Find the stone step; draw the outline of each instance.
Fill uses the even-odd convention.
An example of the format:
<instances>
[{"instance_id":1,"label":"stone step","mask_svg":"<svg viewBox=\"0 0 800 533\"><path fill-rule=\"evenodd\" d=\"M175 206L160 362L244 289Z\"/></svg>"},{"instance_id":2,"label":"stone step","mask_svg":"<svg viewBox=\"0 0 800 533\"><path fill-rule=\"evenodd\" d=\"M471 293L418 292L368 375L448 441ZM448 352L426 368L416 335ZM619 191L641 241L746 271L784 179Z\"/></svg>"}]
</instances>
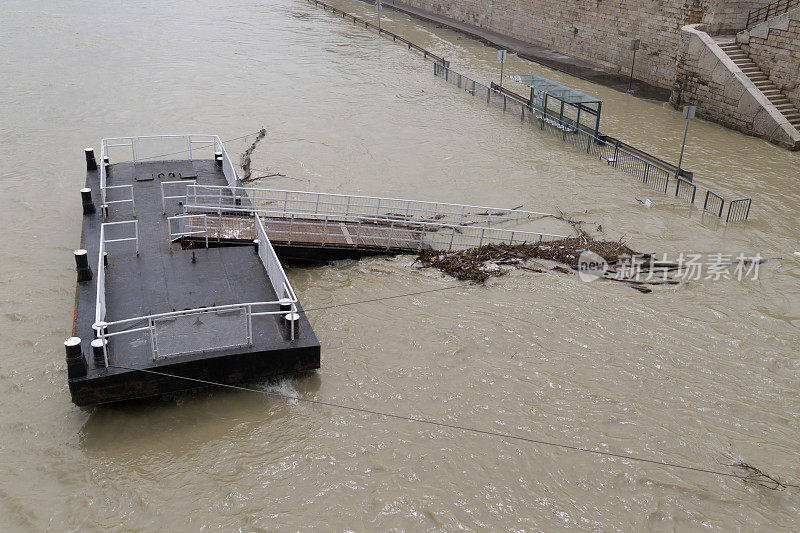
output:
<instances>
[{"instance_id":1,"label":"stone step","mask_svg":"<svg viewBox=\"0 0 800 533\"><path fill-rule=\"evenodd\" d=\"M794 123L798 121L800 121L800 113L796 113L792 114L784 114L784 117L792 123Z\"/></svg>"},{"instance_id":2,"label":"stone step","mask_svg":"<svg viewBox=\"0 0 800 533\"><path fill-rule=\"evenodd\" d=\"M757 66L753 60L748 58L744 58L746 59L734 59L733 62L741 67L745 65L748 65Z\"/></svg>"},{"instance_id":3,"label":"stone step","mask_svg":"<svg viewBox=\"0 0 800 533\"><path fill-rule=\"evenodd\" d=\"M753 82L755 86L762 90L777 89L777 87L772 81L767 79L768 80L764 80L758 81Z\"/></svg>"},{"instance_id":4,"label":"stone step","mask_svg":"<svg viewBox=\"0 0 800 533\"><path fill-rule=\"evenodd\" d=\"M775 105L776 108L783 113L783 112L790 111L794 109L794 105L790 103L786 104L783 104Z\"/></svg>"},{"instance_id":5,"label":"stone step","mask_svg":"<svg viewBox=\"0 0 800 533\"><path fill-rule=\"evenodd\" d=\"M759 75L748 76L749 79L754 82L769 81L769 78L763 73Z\"/></svg>"},{"instance_id":6,"label":"stone step","mask_svg":"<svg viewBox=\"0 0 800 533\"><path fill-rule=\"evenodd\" d=\"M762 93L769 97L770 96L780 96L783 94L776 88L772 89L762 89Z\"/></svg>"},{"instance_id":7,"label":"stone step","mask_svg":"<svg viewBox=\"0 0 800 533\"><path fill-rule=\"evenodd\" d=\"M729 57L738 59L741 58L748 58L749 56L743 52L741 51L730 51L726 53Z\"/></svg>"}]
</instances>

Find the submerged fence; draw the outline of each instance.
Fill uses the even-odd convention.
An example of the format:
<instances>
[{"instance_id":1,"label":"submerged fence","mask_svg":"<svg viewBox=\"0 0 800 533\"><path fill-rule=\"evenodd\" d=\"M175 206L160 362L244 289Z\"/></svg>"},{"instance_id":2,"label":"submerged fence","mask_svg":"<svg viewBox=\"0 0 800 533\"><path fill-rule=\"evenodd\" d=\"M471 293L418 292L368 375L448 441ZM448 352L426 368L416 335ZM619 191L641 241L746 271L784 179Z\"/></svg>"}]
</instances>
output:
<instances>
[{"instance_id":1,"label":"submerged fence","mask_svg":"<svg viewBox=\"0 0 800 533\"><path fill-rule=\"evenodd\" d=\"M604 134L598 134L571 118L554 114L526 98L492 84L488 86L452 70L445 59L394 33L319 0L306 0L309 2L366 28L375 30L381 35L406 45L408 49L420 52L426 58L434 60L434 74L439 77L478 98L501 108L506 112L519 112L521 119L527 120L561 139L565 142L634 177L644 184L664 194L673 195L672 179L674 182L674 196L694 205L697 194L697 185L691 181L691 173L684 172L653 156ZM729 201L726 222L748 220L751 202L750 197ZM720 218L723 214L725 198L707 189L703 210Z\"/></svg>"},{"instance_id":2,"label":"submerged fence","mask_svg":"<svg viewBox=\"0 0 800 533\"><path fill-rule=\"evenodd\" d=\"M330 10L333 14L341 15L344 20L351 20L355 23L361 25L363 24L366 29L372 29L378 32L378 34L392 39L395 42L399 42L407 46L409 50L415 50L423 54L424 58L430 58L438 62L443 62L443 58L390 31L384 29L359 17L343 11L319 0L306 0L313 4L326 10Z\"/></svg>"},{"instance_id":3,"label":"submerged fence","mask_svg":"<svg viewBox=\"0 0 800 533\"><path fill-rule=\"evenodd\" d=\"M597 136L583 125L571 119L554 114L527 99L521 97L494 85L487 86L473 79L454 71L445 64L438 62L434 64L434 74L449 83L482 100L507 112L519 113L520 118L559 138L564 142L634 177L644 184L664 194L671 194L694 205L697 189L697 185L686 179L677 176L670 170L629 150L617 143L610 143L605 140L606 136L601 134ZM726 222L740 221L748 219L751 198L730 201ZM707 189L703 207L704 211L721 218L724 210L725 198ZM672 188L670 184L674 178L675 184Z\"/></svg>"}]
</instances>

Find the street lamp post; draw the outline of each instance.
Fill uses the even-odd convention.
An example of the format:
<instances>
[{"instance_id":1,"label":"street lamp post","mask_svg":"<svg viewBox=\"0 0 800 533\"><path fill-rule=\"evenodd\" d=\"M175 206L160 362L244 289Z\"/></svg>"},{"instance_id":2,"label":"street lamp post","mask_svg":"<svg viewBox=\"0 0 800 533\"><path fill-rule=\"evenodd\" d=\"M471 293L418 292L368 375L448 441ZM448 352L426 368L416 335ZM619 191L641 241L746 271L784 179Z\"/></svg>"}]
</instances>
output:
<instances>
[{"instance_id":1,"label":"street lamp post","mask_svg":"<svg viewBox=\"0 0 800 533\"><path fill-rule=\"evenodd\" d=\"M632 92L632 87L633 75L635 63L636 52L640 46L640 39L634 39L631 44L631 48L633 51L632 65L631 66L629 84L629 92Z\"/></svg>"},{"instance_id":2,"label":"street lamp post","mask_svg":"<svg viewBox=\"0 0 800 533\"><path fill-rule=\"evenodd\" d=\"M503 77L503 70L504 64L507 54L507 50L503 49L499 50L498 51L498 61L499 59L501 65L500 74L500 81L499 85L502 89Z\"/></svg>"},{"instance_id":3,"label":"street lamp post","mask_svg":"<svg viewBox=\"0 0 800 533\"><path fill-rule=\"evenodd\" d=\"M683 117L686 121L685 131L684 133L682 146L678 164L675 178L681 177L680 176L682 160L684 153L685 145L688 132L689 123L691 119L695 117L696 110L696 106L684 106L683 111Z\"/></svg>"}]
</instances>

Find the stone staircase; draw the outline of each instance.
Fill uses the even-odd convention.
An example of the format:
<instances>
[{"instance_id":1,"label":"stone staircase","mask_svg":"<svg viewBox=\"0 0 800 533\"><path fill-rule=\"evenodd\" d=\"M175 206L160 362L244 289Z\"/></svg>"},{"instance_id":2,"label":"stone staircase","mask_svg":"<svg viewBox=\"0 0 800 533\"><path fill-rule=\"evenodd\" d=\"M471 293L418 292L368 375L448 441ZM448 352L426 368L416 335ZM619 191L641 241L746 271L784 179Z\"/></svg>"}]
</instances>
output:
<instances>
[{"instance_id":1,"label":"stone staircase","mask_svg":"<svg viewBox=\"0 0 800 533\"><path fill-rule=\"evenodd\" d=\"M736 42L734 37L720 39L715 39L718 45L789 122L800 132L800 112L786 97L749 56L742 50L741 45Z\"/></svg>"}]
</instances>

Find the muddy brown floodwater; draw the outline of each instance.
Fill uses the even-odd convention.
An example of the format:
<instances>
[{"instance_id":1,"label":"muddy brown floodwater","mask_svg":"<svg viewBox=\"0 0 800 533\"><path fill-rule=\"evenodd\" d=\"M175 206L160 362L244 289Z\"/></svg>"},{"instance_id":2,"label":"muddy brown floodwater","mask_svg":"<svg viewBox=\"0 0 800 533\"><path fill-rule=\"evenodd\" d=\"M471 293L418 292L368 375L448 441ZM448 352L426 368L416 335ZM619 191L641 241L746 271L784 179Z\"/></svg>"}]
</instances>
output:
<instances>
[{"instance_id":1,"label":"muddy brown floodwater","mask_svg":"<svg viewBox=\"0 0 800 533\"><path fill-rule=\"evenodd\" d=\"M551 211L601 224L610 238L641 252L763 254L758 280L695 280L641 294L621 284L519 270L481 285L313 312L313 326L323 345L322 369L314 375L256 385L272 391L658 460L736 472L720 463L746 462L787 481L800 482L798 445L800 309L799 155L699 120L692 122L684 163L701 182L727 197L753 196L750 222L728 226L659 193L434 78L430 62L302 0L266 0L70 3L6 0L0 46L4 78L0 96L0 222L3 228L0 280L0 518L4 530L419 529L769 530L797 530L800 495L796 489L774 491L733 479L483 436L244 392L207 390L113 407L80 409L70 403L62 342L71 332L75 275L71 252L79 244L83 149L104 137L161 133L216 133L226 140L266 126L270 132L254 156L253 167L288 176L260 181L271 187L452 201ZM410 255L288 270L307 309L459 284L435 269L413 269ZM683 130L680 113L510 57L505 73L538 72L605 99L602 129L675 162ZM384 9L383 25L448 58L456 70L484 81L497 79L496 51L456 33ZM374 17L366 3L334 0L340 8ZM230 153L241 153L251 138L228 143Z\"/></svg>"}]
</instances>

